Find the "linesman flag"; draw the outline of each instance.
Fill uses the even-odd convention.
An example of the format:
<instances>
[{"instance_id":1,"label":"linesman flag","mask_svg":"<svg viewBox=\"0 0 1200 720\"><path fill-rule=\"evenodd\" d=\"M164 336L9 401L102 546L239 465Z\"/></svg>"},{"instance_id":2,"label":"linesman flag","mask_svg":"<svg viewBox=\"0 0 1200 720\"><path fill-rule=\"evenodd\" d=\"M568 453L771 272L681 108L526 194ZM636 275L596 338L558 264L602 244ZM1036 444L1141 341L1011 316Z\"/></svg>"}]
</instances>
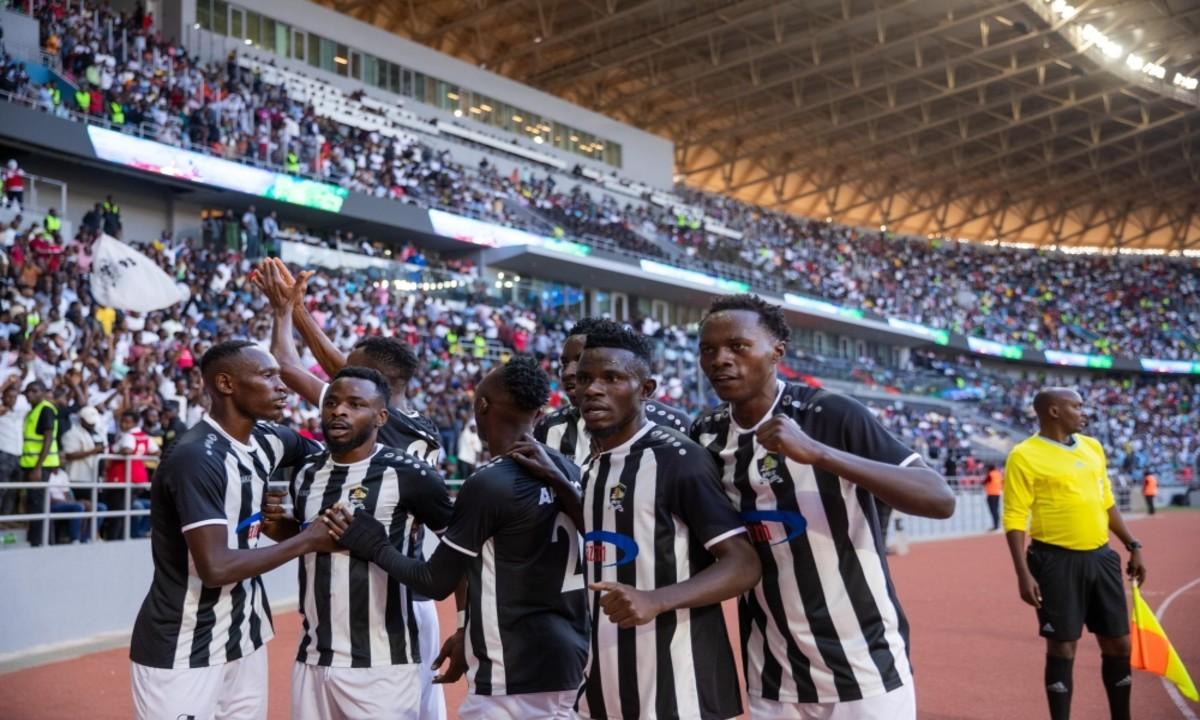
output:
<instances>
[{"instance_id":1,"label":"linesman flag","mask_svg":"<svg viewBox=\"0 0 1200 720\"><path fill-rule=\"evenodd\" d=\"M1167 638L1153 612L1143 599L1136 583L1132 587L1133 608L1131 622L1131 667L1160 675L1174 683L1185 697L1200 702L1200 697L1183 663Z\"/></svg>"}]
</instances>

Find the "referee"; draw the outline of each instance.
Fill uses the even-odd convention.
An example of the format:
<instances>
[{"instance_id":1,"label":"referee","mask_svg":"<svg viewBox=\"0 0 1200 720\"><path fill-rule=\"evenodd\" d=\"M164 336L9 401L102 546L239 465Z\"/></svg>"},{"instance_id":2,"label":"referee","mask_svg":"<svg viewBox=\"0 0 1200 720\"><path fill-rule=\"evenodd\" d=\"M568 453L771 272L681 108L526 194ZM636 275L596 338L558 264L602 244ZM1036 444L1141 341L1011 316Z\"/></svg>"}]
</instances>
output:
<instances>
[{"instance_id":1,"label":"referee","mask_svg":"<svg viewBox=\"0 0 1200 720\"><path fill-rule=\"evenodd\" d=\"M1041 637L1047 638L1045 686L1052 720L1066 720L1070 715L1073 661L1084 624L1097 637L1102 656L1102 676L1113 720L1129 720L1131 684L1129 626L1119 555L1106 544L1110 530L1123 542L1130 555L1126 570L1140 586L1146 577L1139 543L1128 531L1114 502L1107 473L1105 453L1097 440L1080 433L1086 423L1081 395L1066 388L1047 388L1038 393L1033 402L1039 423L1039 432L1017 445L1008 456L1005 472L1003 523L1018 580L1021 599L1036 608ZM1033 537L1027 550L1025 535Z\"/></svg>"}]
</instances>

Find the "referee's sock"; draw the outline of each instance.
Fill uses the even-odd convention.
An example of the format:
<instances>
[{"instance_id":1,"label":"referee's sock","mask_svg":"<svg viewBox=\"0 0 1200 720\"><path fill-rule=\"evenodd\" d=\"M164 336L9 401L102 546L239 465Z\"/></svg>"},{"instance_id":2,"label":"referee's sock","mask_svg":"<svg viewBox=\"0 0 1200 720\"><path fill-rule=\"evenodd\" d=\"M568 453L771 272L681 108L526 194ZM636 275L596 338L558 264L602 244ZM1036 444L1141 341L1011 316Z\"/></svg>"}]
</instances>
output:
<instances>
[{"instance_id":1,"label":"referee's sock","mask_svg":"<svg viewBox=\"0 0 1200 720\"><path fill-rule=\"evenodd\" d=\"M1049 706L1051 720L1069 720L1072 694L1073 658L1065 658L1047 654L1044 678L1047 698Z\"/></svg>"},{"instance_id":2,"label":"referee's sock","mask_svg":"<svg viewBox=\"0 0 1200 720\"><path fill-rule=\"evenodd\" d=\"M1102 655L1102 679L1107 694L1112 720L1130 720L1130 702L1132 681L1129 656L1114 656Z\"/></svg>"}]
</instances>

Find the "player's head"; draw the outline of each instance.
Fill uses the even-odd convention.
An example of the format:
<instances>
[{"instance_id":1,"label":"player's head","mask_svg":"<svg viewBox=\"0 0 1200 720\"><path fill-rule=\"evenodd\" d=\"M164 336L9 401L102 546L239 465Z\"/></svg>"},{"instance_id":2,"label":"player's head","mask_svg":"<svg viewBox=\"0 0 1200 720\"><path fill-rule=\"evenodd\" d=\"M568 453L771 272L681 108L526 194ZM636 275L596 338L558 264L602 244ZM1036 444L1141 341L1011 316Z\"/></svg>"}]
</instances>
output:
<instances>
[{"instance_id":1,"label":"player's head","mask_svg":"<svg viewBox=\"0 0 1200 720\"><path fill-rule=\"evenodd\" d=\"M1034 397L1033 405L1042 431L1059 431L1070 434L1082 431L1086 425L1087 419L1083 409L1083 400L1077 391L1062 387L1044 388Z\"/></svg>"},{"instance_id":2,"label":"player's head","mask_svg":"<svg viewBox=\"0 0 1200 720\"><path fill-rule=\"evenodd\" d=\"M562 347L560 359L560 377L564 392L573 406L579 406L575 396L575 391L577 387L576 376L579 360L585 348L588 331L601 325L606 321L594 318L583 318L570 329Z\"/></svg>"},{"instance_id":3,"label":"player's head","mask_svg":"<svg viewBox=\"0 0 1200 720\"><path fill-rule=\"evenodd\" d=\"M756 295L740 294L719 297L712 302L701 324L700 335L700 366L721 400L733 403L745 402L764 392L774 392L778 362L784 357L790 332L781 308L765 301Z\"/></svg>"},{"instance_id":4,"label":"player's head","mask_svg":"<svg viewBox=\"0 0 1200 720\"><path fill-rule=\"evenodd\" d=\"M474 405L475 421L481 440L497 455L501 449L499 439L506 435L514 439L525 432L529 432L548 400L550 392L550 380L547 374L533 357L525 355L515 355L506 363L493 369L476 388Z\"/></svg>"},{"instance_id":5,"label":"player's head","mask_svg":"<svg viewBox=\"0 0 1200 720\"><path fill-rule=\"evenodd\" d=\"M408 384L416 373L419 364L416 355L403 341L394 337L370 336L359 341L354 347L347 357L347 365L352 366L369 368L377 371L383 375L393 392L404 394Z\"/></svg>"},{"instance_id":6,"label":"player's head","mask_svg":"<svg viewBox=\"0 0 1200 720\"><path fill-rule=\"evenodd\" d=\"M387 381L381 373L373 369L362 367L346 366L337 373L325 391L320 409L322 431L328 448L333 455L341 455L368 444L374 445L378 430L387 423L390 391Z\"/></svg>"},{"instance_id":7,"label":"player's head","mask_svg":"<svg viewBox=\"0 0 1200 720\"><path fill-rule=\"evenodd\" d=\"M650 375L652 356L650 344L644 336L615 323L606 323L589 331L585 350L580 360L576 379L579 405L587 430L592 436L602 440L620 434L624 431L640 424L639 419L643 417L643 402L653 396L657 385Z\"/></svg>"},{"instance_id":8,"label":"player's head","mask_svg":"<svg viewBox=\"0 0 1200 720\"><path fill-rule=\"evenodd\" d=\"M211 400L213 410L231 410L255 420L279 420L287 404L287 389L281 378L279 365L272 356L248 340L234 339L215 344L205 352L200 361L200 367L206 390Z\"/></svg>"}]
</instances>

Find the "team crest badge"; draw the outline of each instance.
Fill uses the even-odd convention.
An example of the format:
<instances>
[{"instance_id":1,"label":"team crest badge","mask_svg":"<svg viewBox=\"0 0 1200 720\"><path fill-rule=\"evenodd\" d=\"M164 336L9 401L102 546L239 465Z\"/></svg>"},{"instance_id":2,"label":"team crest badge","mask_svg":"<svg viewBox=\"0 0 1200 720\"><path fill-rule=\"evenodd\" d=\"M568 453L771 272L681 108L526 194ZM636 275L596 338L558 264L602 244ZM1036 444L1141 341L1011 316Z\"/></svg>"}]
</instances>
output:
<instances>
[{"instance_id":1,"label":"team crest badge","mask_svg":"<svg viewBox=\"0 0 1200 720\"><path fill-rule=\"evenodd\" d=\"M348 498L349 504L353 509L363 509L365 501L369 494L366 488L359 486L350 491Z\"/></svg>"},{"instance_id":2,"label":"team crest badge","mask_svg":"<svg viewBox=\"0 0 1200 720\"><path fill-rule=\"evenodd\" d=\"M618 483L610 489L608 503L611 509L618 512L623 512L623 503L626 493L627 487L622 483Z\"/></svg>"},{"instance_id":3,"label":"team crest badge","mask_svg":"<svg viewBox=\"0 0 1200 720\"><path fill-rule=\"evenodd\" d=\"M778 471L779 466L779 462L774 454L768 454L758 462L759 473L764 484L774 484L784 482Z\"/></svg>"}]
</instances>

